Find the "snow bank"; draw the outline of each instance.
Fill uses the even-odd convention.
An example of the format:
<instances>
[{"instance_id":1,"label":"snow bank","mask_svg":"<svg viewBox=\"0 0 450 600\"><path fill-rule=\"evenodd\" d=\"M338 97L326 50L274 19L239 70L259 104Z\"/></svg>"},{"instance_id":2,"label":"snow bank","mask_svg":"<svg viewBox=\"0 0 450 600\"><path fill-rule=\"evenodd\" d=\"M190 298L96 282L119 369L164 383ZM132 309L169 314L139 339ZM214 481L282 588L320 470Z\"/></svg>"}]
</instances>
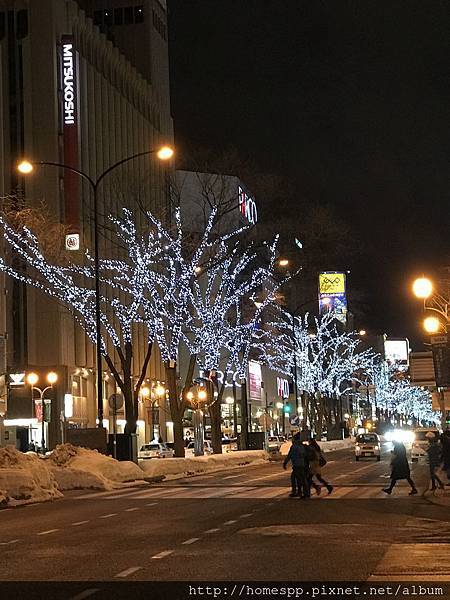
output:
<instances>
[{"instance_id":1,"label":"snow bank","mask_svg":"<svg viewBox=\"0 0 450 600\"><path fill-rule=\"evenodd\" d=\"M135 463L128 461L118 461L102 454L97 451L75 446L68 444L64 444L57 447L46 460L57 482L60 490L81 489L102 489L107 490L116 488L127 482L143 481L144 477L142 470Z\"/></svg>"},{"instance_id":2,"label":"snow bank","mask_svg":"<svg viewBox=\"0 0 450 600\"><path fill-rule=\"evenodd\" d=\"M141 460L139 464L147 477L162 477L165 479L176 479L194 475L198 475L229 468L238 467L251 464L259 464L264 463L267 459L267 453L262 450L255 450L253 451L239 451L230 453L187 458L153 459Z\"/></svg>"},{"instance_id":3,"label":"snow bank","mask_svg":"<svg viewBox=\"0 0 450 600\"><path fill-rule=\"evenodd\" d=\"M21 453L12 446L0 448L0 506L15 506L23 504L52 500L62 496L54 476L42 460L37 455Z\"/></svg>"},{"instance_id":4,"label":"snow bank","mask_svg":"<svg viewBox=\"0 0 450 600\"><path fill-rule=\"evenodd\" d=\"M322 452L326 453L329 452L343 449L352 448L354 444L354 440L351 438L347 438L343 440L334 440L322 442L319 442ZM280 454L284 456L287 455L291 446L291 441L288 441L281 445L280 450Z\"/></svg>"}]
</instances>

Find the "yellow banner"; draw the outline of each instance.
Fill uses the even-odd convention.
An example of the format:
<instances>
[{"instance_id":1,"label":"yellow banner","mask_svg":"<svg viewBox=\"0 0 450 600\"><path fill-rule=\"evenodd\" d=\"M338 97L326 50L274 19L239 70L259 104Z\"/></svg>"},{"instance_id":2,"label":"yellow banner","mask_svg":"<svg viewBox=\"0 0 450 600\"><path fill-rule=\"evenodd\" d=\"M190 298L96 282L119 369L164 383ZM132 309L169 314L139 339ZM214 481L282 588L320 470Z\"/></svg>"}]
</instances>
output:
<instances>
[{"instance_id":1,"label":"yellow banner","mask_svg":"<svg viewBox=\"0 0 450 600\"><path fill-rule=\"evenodd\" d=\"M345 294L345 273L340 273L334 272L332 273L319 273L319 294Z\"/></svg>"}]
</instances>

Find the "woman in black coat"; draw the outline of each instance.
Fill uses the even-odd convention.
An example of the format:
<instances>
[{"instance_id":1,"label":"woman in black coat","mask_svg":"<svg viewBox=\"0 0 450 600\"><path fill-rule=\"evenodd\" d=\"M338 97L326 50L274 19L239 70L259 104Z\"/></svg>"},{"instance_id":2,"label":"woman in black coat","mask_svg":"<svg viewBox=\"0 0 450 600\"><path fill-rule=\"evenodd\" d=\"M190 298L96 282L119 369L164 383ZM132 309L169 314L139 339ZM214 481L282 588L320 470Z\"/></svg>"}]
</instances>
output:
<instances>
[{"instance_id":1,"label":"woman in black coat","mask_svg":"<svg viewBox=\"0 0 450 600\"><path fill-rule=\"evenodd\" d=\"M382 489L384 492L390 495L394 487L398 480L406 479L412 488L408 495L414 495L418 493L415 485L410 475L410 470L406 454L406 449L403 443L399 442L394 442L394 448L392 452L391 467L392 468L391 475L391 482L389 488Z\"/></svg>"}]
</instances>

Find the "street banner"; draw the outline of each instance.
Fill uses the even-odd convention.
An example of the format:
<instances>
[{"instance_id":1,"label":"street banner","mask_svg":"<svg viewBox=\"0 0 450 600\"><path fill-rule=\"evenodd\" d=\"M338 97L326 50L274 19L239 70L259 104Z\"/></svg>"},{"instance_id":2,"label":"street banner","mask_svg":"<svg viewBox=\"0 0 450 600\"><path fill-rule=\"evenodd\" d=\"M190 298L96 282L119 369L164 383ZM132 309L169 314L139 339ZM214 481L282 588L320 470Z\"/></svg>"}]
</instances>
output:
<instances>
[{"instance_id":1,"label":"street banner","mask_svg":"<svg viewBox=\"0 0 450 600\"><path fill-rule=\"evenodd\" d=\"M338 320L345 324L347 319L346 277L346 274L342 272L323 272L319 274L319 310L320 314L327 312L334 312Z\"/></svg>"},{"instance_id":2,"label":"street banner","mask_svg":"<svg viewBox=\"0 0 450 600\"><path fill-rule=\"evenodd\" d=\"M439 334L431 336L431 344L435 373L436 386L440 387L450 387L450 351L449 336L446 334Z\"/></svg>"}]
</instances>

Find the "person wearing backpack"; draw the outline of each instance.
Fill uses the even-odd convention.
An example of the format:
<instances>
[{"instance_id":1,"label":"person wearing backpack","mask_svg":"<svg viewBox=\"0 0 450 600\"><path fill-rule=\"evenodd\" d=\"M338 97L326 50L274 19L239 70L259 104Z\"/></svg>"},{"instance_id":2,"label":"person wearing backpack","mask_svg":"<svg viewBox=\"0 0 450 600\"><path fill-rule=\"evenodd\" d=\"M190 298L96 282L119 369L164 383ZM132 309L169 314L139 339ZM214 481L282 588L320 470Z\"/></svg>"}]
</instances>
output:
<instances>
[{"instance_id":1,"label":"person wearing backpack","mask_svg":"<svg viewBox=\"0 0 450 600\"><path fill-rule=\"evenodd\" d=\"M289 462L292 464L292 471L291 482L296 484L296 488L293 487L290 497L298 497L305 499L310 497L310 493L308 479L308 463L306 447L301 443L299 434L295 434L293 438L292 444L286 457L283 463L283 468L286 469Z\"/></svg>"},{"instance_id":2,"label":"person wearing backpack","mask_svg":"<svg viewBox=\"0 0 450 600\"><path fill-rule=\"evenodd\" d=\"M323 455L320 447L317 441L313 438L310 438L308 447L310 452L309 464L310 476L310 483L315 488L317 495L320 495L321 490L321 486L313 481L314 476L324 487L326 487L329 495L333 490L333 486L322 477L322 468L327 462Z\"/></svg>"}]
</instances>

